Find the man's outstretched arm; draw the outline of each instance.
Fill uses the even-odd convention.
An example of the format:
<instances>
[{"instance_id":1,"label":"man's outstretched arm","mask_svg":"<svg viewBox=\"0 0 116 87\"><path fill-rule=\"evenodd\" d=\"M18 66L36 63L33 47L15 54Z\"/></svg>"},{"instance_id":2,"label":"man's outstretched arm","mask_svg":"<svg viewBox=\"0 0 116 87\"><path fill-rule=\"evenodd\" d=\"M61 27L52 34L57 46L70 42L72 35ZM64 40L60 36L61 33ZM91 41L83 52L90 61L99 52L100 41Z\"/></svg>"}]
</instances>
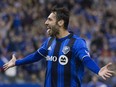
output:
<instances>
[{"instance_id":1,"label":"man's outstretched arm","mask_svg":"<svg viewBox=\"0 0 116 87\"><path fill-rule=\"evenodd\" d=\"M100 69L96 63L89 57L85 57L83 60L84 65L92 71L97 74L105 80L107 79L105 78L110 78L115 72L108 69L109 66L113 64L111 63L109 63Z\"/></svg>"},{"instance_id":2,"label":"man's outstretched arm","mask_svg":"<svg viewBox=\"0 0 116 87\"><path fill-rule=\"evenodd\" d=\"M74 50L75 48L74 52L77 58L79 58L79 60L81 60L86 67L92 71L97 74L105 80L107 80L105 79L111 77L114 73L115 72L108 69L108 67L112 64L110 63L101 68L99 68L99 66L94 62L90 56L88 49L86 45L86 44L85 40L81 39L80 39L76 40L76 41L74 45Z\"/></svg>"},{"instance_id":3,"label":"man's outstretched arm","mask_svg":"<svg viewBox=\"0 0 116 87\"><path fill-rule=\"evenodd\" d=\"M44 49L39 49L39 50L27 56L26 57L19 60L16 60L16 58L14 54L12 55L12 59L7 63L3 65L4 70L6 70L11 67L16 66L27 64L35 62L41 60L46 54L47 56L47 51Z\"/></svg>"}]
</instances>

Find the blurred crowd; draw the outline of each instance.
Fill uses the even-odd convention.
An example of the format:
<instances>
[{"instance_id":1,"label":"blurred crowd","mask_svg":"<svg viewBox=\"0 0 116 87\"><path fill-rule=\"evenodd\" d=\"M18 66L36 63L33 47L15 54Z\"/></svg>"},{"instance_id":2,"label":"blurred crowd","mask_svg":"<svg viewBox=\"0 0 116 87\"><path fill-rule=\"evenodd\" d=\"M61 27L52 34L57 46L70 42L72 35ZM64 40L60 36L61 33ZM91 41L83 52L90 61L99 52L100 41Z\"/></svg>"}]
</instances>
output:
<instances>
[{"instance_id":1,"label":"blurred crowd","mask_svg":"<svg viewBox=\"0 0 116 87\"><path fill-rule=\"evenodd\" d=\"M89 48L91 55L92 59L101 67L110 62L114 63L113 64L113 67L109 67L113 70L116 70L116 10L115 5L116 7L116 1L114 0L0 0L0 68L0 84L6 83L39 83L37 84L43 85L45 73L45 59L44 59L39 62L38 62L31 64L12 68L7 71L3 71L2 67L4 63L8 62L11 58L12 54L15 53L18 60L33 52L37 50L46 39L48 37L46 33L46 28L44 24L45 21L50 12L51 8L55 5L59 6L63 6L67 7L70 11L70 21L68 29L72 31L77 35L80 36L86 40L88 48ZM85 76L83 80L83 87L116 87L116 75L112 76L112 78L105 81L98 77L87 69L85 69Z\"/></svg>"}]
</instances>

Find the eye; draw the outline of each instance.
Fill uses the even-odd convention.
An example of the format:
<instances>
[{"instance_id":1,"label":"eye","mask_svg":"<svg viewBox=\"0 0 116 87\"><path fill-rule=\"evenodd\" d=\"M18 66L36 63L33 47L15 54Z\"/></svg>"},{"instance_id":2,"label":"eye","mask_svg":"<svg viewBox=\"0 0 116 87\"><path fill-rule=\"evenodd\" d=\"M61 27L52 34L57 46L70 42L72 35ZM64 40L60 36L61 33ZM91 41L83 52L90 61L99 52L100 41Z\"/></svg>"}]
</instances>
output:
<instances>
[{"instance_id":1,"label":"eye","mask_svg":"<svg viewBox=\"0 0 116 87\"><path fill-rule=\"evenodd\" d=\"M51 20L53 19L49 18L46 20L53 21Z\"/></svg>"}]
</instances>

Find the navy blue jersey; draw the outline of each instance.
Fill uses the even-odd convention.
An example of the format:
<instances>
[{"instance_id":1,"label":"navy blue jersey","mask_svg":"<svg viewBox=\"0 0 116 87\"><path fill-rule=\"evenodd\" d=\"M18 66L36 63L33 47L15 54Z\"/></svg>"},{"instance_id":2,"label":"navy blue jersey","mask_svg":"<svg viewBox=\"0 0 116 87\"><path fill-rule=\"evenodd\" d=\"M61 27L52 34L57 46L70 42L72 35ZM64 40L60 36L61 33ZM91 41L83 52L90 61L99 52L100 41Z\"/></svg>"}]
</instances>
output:
<instances>
[{"instance_id":1,"label":"navy blue jersey","mask_svg":"<svg viewBox=\"0 0 116 87\"><path fill-rule=\"evenodd\" d=\"M88 49L87 49L85 40L84 40L81 38L75 35L70 36L72 35L71 34L65 37L60 39L54 38L52 42L48 48L48 45L50 38L38 49L39 54L40 53L39 51L41 48L47 50L48 52L48 54L46 55L44 55L47 61L46 75L45 80L45 87L80 87L84 72L84 66L83 62L82 62L84 58L88 56L89 58L89 54Z\"/></svg>"}]
</instances>

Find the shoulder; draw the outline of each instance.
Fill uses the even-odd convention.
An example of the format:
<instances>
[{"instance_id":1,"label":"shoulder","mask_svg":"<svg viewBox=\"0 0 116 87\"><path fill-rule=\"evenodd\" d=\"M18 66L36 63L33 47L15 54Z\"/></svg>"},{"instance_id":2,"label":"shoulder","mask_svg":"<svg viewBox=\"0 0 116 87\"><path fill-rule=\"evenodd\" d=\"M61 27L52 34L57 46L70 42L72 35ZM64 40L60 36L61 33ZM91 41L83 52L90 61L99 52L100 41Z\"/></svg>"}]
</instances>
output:
<instances>
[{"instance_id":1,"label":"shoulder","mask_svg":"<svg viewBox=\"0 0 116 87\"><path fill-rule=\"evenodd\" d=\"M86 47L86 41L82 38L76 35L73 35L73 38L75 38L75 41L73 47L77 49L77 48L81 48Z\"/></svg>"},{"instance_id":2,"label":"shoulder","mask_svg":"<svg viewBox=\"0 0 116 87\"><path fill-rule=\"evenodd\" d=\"M50 44L49 41L50 43L50 39L53 37L48 37L43 43L40 47L40 48L47 49L49 44Z\"/></svg>"},{"instance_id":3,"label":"shoulder","mask_svg":"<svg viewBox=\"0 0 116 87\"><path fill-rule=\"evenodd\" d=\"M52 41L53 43L54 37L48 37L48 38L45 42L47 46L51 45Z\"/></svg>"},{"instance_id":4,"label":"shoulder","mask_svg":"<svg viewBox=\"0 0 116 87\"><path fill-rule=\"evenodd\" d=\"M75 42L76 44L79 43L77 44L82 43L86 43L85 39L80 37L76 35L73 35L73 38L75 38Z\"/></svg>"},{"instance_id":5,"label":"shoulder","mask_svg":"<svg viewBox=\"0 0 116 87\"><path fill-rule=\"evenodd\" d=\"M44 41L47 43L52 39L53 39L53 37L49 37Z\"/></svg>"},{"instance_id":6,"label":"shoulder","mask_svg":"<svg viewBox=\"0 0 116 87\"><path fill-rule=\"evenodd\" d=\"M46 39L41 46L41 47L45 47L46 48L50 39L52 38L50 37L46 38Z\"/></svg>"}]
</instances>

